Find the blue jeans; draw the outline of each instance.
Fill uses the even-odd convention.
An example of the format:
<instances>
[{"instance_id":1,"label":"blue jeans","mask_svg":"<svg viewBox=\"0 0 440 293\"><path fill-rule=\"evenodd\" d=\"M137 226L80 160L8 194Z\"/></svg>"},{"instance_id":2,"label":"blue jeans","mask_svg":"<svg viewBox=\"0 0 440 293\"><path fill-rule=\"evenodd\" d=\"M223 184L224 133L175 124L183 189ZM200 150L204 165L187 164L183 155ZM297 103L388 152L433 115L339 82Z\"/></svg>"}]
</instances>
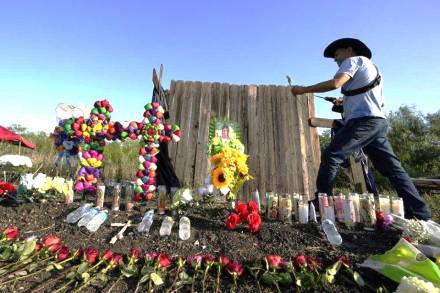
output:
<instances>
[{"instance_id":1,"label":"blue jeans","mask_svg":"<svg viewBox=\"0 0 440 293\"><path fill-rule=\"evenodd\" d=\"M363 117L359 118L351 119L336 134L330 144L322 154L320 167L317 178L317 192L331 195L333 186L340 164L344 162L352 153L362 148L372 162L375 168L384 176L388 178L400 197L402 197L404 204L406 218L415 218L426 220L431 218L431 212L415 187L411 179L403 168L400 161L395 155L387 138L387 132L388 124L385 119L376 117Z\"/></svg>"}]
</instances>

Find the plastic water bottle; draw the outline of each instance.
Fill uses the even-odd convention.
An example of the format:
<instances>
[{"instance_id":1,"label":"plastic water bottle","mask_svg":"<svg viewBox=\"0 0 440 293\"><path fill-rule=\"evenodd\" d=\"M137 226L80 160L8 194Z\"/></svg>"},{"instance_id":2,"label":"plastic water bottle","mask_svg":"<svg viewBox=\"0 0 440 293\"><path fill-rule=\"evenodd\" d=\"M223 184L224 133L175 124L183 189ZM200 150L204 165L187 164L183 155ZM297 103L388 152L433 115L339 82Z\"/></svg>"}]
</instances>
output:
<instances>
[{"instance_id":1,"label":"plastic water bottle","mask_svg":"<svg viewBox=\"0 0 440 293\"><path fill-rule=\"evenodd\" d=\"M333 245L341 245L342 243L342 238L338 232L334 224L331 220L327 219L326 218L323 222L322 220L322 227L324 231L329 242Z\"/></svg>"},{"instance_id":2,"label":"plastic water bottle","mask_svg":"<svg viewBox=\"0 0 440 293\"><path fill-rule=\"evenodd\" d=\"M87 223L86 228L91 232L96 232L103 223L107 220L108 216L108 211L106 210L102 210L97 214Z\"/></svg>"},{"instance_id":3,"label":"plastic water bottle","mask_svg":"<svg viewBox=\"0 0 440 293\"><path fill-rule=\"evenodd\" d=\"M188 240L190 237L190 219L184 216L183 218L182 216L179 222L179 238L182 240Z\"/></svg>"},{"instance_id":4,"label":"plastic water bottle","mask_svg":"<svg viewBox=\"0 0 440 293\"><path fill-rule=\"evenodd\" d=\"M80 226L78 227L85 226L90 220L94 219L93 218L99 211L97 208L93 207L89 209L88 209L81 219L79 221L77 225Z\"/></svg>"},{"instance_id":5,"label":"plastic water bottle","mask_svg":"<svg viewBox=\"0 0 440 293\"><path fill-rule=\"evenodd\" d=\"M138 232L142 233L143 232L149 233L150 228L153 222L154 214L154 210L152 209L150 210L144 214L144 215L141 222L139 224L137 228Z\"/></svg>"},{"instance_id":6,"label":"plastic water bottle","mask_svg":"<svg viewBox=\"0 0 440 293\"><path fill-rule=\"evenodd\" d=\"M90 203L86 203L81 206L67 215L66 221L71 224L76 223L79 219L83 217L86 212L91 208L92 204Z\"/></svg>"},{"instance_id":7,"label":"plastic water bottle","mask_svg":"<svg viewBox=\"0 0 440 293\"><path fill-rule=\"evenodd\" d=\"M159 232L160 236L164 236L168 235L168 237L171 233L172 227L174 223L174 221L170 216L166 216L161 225L160 230Z\"/></svg>"},{"instance_id":8,"label":"plastic water bottle","mask_svg":"<svg viewBox=\"0 0 440 293\"><path fill-rule=\"evenodd\" d=\"M314 204L312 203L314 202L310 202L309 207L309 221L314 222L316 223L317 221L316 213Z\"/></svg>"}]
</instances>

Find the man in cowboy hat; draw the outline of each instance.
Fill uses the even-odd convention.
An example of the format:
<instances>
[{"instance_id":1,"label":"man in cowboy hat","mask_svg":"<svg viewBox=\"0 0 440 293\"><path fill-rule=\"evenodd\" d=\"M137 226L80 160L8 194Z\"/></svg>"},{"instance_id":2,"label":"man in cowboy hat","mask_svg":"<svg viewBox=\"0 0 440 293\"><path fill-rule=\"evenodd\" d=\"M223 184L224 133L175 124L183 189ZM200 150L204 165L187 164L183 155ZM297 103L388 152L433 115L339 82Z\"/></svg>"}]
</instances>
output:
<instances>
[{"instance_id":1,"label":"man in cowboy hat","mask_svg":"<svg viewBox=\"0 0 440 293\"><path fill-rule=\"evenodd\" d=\"M400 161L395 155L387 138L387 132L388 124L382 111L383 101L382 82L379 70L371 61L372 54L370 49L360 40L351 38L343 38L335 41L328 45L324 52L324 57L333 58L340 68L332 79L309 86L294 86L291 90L294 95L309 93L318 93L330 91L340 88L343 95L343 115L346 123L336 134L334 138L322 155L320 167L317 178L317 193L325 193L331 196L333 186L339 166L343 162L353 153L362 148L379 172L389 179L399 196L403 198L406 218L431 219L431 212L419 194L412 181L402 166Z\"/></svg>"}]
</instances>

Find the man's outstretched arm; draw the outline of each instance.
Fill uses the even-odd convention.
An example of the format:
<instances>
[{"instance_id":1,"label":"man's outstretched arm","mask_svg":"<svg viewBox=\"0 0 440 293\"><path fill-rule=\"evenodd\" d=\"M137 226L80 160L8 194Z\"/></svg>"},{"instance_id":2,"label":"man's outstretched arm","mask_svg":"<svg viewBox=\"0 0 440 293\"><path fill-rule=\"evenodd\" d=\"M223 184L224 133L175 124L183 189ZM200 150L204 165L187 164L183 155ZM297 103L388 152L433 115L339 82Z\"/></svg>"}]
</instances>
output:
<instances>
[{"instance_id":1,"label":"man's outstretched arm","mask_svg":"<svg viewBox=\"0 0 440 293\"><path fill-rule=\"evenodd\" d=\"M352 78L349 75L344 73L341 73L337 75L332 79L322 82L309 86L304 87L302 86L293 86L291 89L292 94L295 95L303 94L308 93L320 93L329 91L337 89L341 87Z\"/></svg>"}]
</instances>

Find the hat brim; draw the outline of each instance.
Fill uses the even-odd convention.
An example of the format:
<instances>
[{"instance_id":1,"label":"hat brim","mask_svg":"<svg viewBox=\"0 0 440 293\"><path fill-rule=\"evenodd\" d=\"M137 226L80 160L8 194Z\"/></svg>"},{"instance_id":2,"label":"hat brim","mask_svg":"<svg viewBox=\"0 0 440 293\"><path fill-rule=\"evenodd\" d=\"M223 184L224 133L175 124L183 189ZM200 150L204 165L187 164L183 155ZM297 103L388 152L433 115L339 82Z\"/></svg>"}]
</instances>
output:
<instances>
[{"instance_id":1,"label":"hat brim","mask_svg":"<svg viewBox=\"0 0 440 293\"><path fill-rule=\"evenodd\" d=\"M352 47L356 52L358 56L363 56L371 60L372 54L371 50L364 44L364 43L357 39L351 38L343 38L335 41L330 44L325 48L324 53L324 57L329 58L334 58L335 53L337 49L341 48L345 48Z\"/></svg>"}]
</instances>

